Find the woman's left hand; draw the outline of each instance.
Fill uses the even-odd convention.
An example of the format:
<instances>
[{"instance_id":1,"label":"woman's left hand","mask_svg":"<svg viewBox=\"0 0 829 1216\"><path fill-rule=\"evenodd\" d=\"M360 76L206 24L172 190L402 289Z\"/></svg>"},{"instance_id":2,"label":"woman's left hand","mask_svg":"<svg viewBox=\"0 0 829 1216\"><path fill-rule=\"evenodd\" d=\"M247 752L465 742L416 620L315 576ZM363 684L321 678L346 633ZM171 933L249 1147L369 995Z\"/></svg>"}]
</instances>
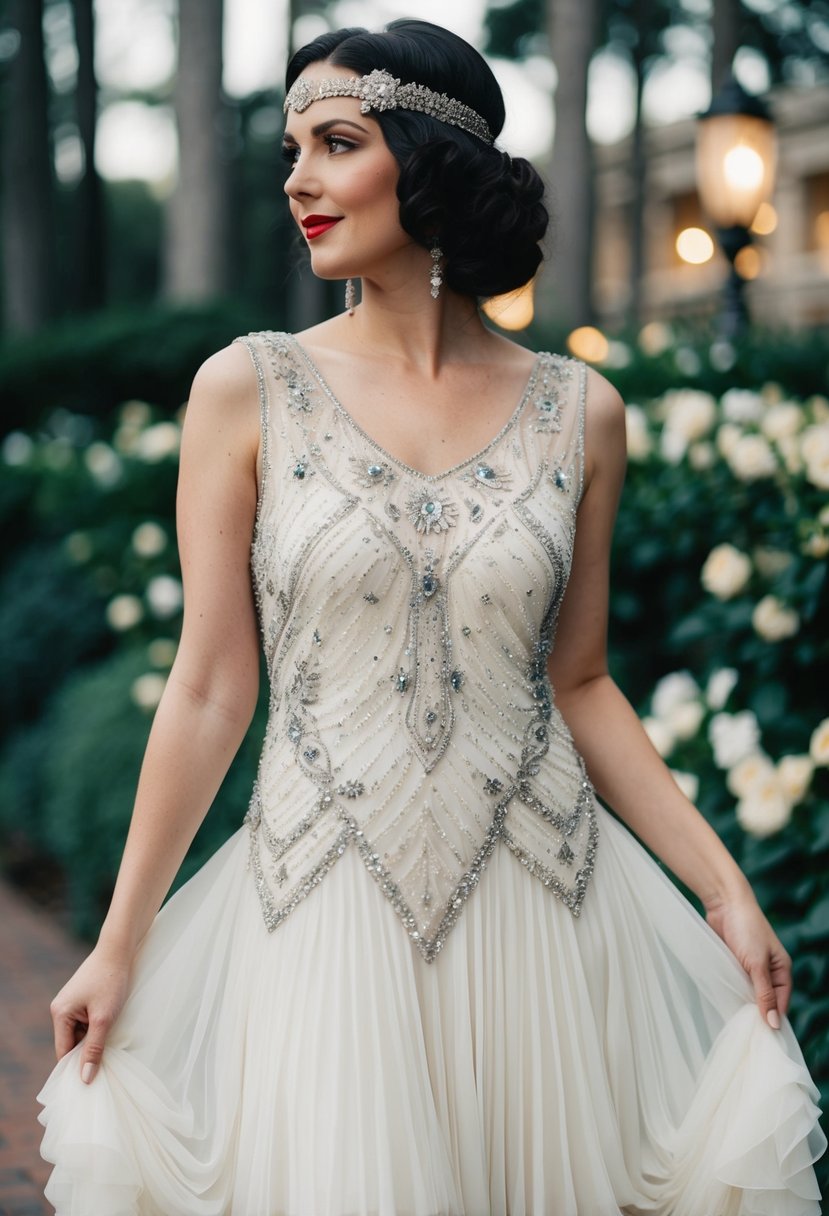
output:
<instances>
[{"instance_id":1,"label":"woman's left hand","mask_svg":"<svg viewBox=\"0 0 829 1216\"><path fill-rule=\"evenodd\" d=\"M779 1029L781 1019L787 1011L792 988L791 959L752 895L747 895L730 902L724 901L706 908L706 919L740 962L752 982L758 1006L767 1023L774 1029Z\"/></svg>"}]
</instances>

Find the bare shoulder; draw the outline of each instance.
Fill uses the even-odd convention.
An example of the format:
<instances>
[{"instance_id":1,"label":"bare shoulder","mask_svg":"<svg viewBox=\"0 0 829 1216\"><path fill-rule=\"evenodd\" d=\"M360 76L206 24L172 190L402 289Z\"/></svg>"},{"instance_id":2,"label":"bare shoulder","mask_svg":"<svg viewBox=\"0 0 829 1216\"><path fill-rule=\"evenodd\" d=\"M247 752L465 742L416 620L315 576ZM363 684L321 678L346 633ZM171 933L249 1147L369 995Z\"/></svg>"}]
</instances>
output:
<instances>
[{"instance_id":1,"label":"bare shoulder","mask_svg":"<svg viewBox=\"0 0 829 1216\"><path fill-rule=\"evenodd\" d=\"M213 403L242 402L258 399L258 384L254 366L249 352L241 342L235 342L223 348L206 359L195 374L191 391L191 402L195 396L200 402Z\"/></svg>"},{"instance_id":2,"label":"bare shoulder","mask_svg":"<svg viewBox=\"0 0 829 1216\"><path fill-rule=\"evenodd\" d=\"M626 459L625 404L619 392L601 373L588 366L585 405L585 465L586 481L588 485L599 472L607 472L615 483L623 476Z\"/></svg>"},{"instance_id":3,"label":"bare shoulder","mask_svg":"<svg viewBox=\"0 0 829 1216\"><path fill-rule=\"evenodd\" d=\"M260 422L258 378L249 351L240 343L233 343L212 355L201 364L193 380L185 414L184 436L198 437L220 436L223 443L245 453L256 451L259 442Z\"/></svg>"},{"instance_id":4,"label":"bare shoulder","mask_svg":"<svg viewBox=\"0 0 829 1216\"><path fill-rule=\"evenodd\" d=\"M606 377L588 365L587 370L587 386L585 407L587 420L596 426L613 428L624 422L625 405L621 395Z\"/></svg>"}]
</instances>

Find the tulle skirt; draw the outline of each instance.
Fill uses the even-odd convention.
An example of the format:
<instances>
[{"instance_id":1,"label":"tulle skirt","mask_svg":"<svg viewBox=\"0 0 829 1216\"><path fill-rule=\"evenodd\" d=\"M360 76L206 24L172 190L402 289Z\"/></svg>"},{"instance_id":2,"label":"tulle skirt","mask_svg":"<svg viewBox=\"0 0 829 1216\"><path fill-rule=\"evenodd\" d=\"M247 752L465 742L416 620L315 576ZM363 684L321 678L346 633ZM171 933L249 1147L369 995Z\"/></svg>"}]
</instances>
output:
<instances>
[{"instance_id":1,"label":"tulle skirt","mask_svg":"<svg viewBox=\"0 0 829 1216\"><path fill-rule=\"evenodd\" d=\"M89 1087L80 1083L78 1047L58 1063L40 1094L43 1156L55 1166L45 1193L61 1216L620 1216L818 1216L819 1198L812 1164L826 1145L817 1123L816 1092L787 1021L778 1033L767 1028L753 1002L751 987L736 960L623 826L599 807L601 839L594 877L578 920L500 844L435 962L425 963L356 851L349 847L320 885L271 935L265 930L247 862L247 832L241 828L162 909L139 952L130 997L111 1034L99 1074Z\"/></svg>"}]
</instances>

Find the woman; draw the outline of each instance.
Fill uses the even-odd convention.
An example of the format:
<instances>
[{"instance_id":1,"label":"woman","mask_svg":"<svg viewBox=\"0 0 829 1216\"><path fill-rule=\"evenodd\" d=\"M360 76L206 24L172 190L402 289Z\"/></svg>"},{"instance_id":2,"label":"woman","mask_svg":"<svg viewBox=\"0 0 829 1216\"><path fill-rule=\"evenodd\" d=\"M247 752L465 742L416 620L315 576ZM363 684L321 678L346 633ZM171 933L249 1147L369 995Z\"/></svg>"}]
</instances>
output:
<instances>
[{"instance_id":1,"label":"woman","mask_svg":"<svg viewBox=\"0 0 829 1216\"><path fill-rule=\"evenodd\" d=\"M823 1149L812 1085L787 1020L791 963L732 858L676 786L605 667L608 551L624 465L624 406L603 377L560 355L533 355L483 326L477 299L520 286L536 271L547 218L537 173L493 146L505 115L498 87L483 59L457 36L421 21L396 21L380 34L344 29L306 45L288 65L285 143L288 200L319 277L349 279L346 311L300 335L255 334L210 358L195 378L183 438L177 512L186 608L179 654L153 724L118 882L97 947L52 1004L59 1063L43 1090L44 1156L56 1164L47 1192L59 1213L118 1214L583 1216L817 1213L813 1161ZM252 717L258 681L258 624L271 680L270 717L246 825L155 915ZM704 903L707 926L623 826L596 801L593 788Z\"/></svg>"}]
</instances>

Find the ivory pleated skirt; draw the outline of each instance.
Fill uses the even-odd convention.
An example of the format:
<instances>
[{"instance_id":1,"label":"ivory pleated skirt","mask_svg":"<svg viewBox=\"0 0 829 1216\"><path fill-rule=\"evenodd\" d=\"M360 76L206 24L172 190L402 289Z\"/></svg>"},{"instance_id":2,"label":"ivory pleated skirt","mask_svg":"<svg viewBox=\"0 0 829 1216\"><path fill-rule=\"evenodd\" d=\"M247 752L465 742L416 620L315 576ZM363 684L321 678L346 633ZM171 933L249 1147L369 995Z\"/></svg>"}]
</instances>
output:
<instances>
[{"instance_id":1,"label":"ivory pleated skirt","mask_svg":"<svg viewBox=\"0 0 829 1216\"><path fill-rule=\"evenodd\" d=\"M624 827L599 807L601 842L592 884L578 920L500 844L435 962L426 964L354 848L348 848L317 889L272 933L266 932L247 862L247 829L240 829L163 908L138 953L130 997L109 1038L101 1070L90 1087L79 1080L79 1047L59 1062L41 1092L44 1157L55 1165L46 1193L60 1216L620 1216L818 1216L819 1198L812 1164L824 1147L814 1088L788 1022L775 1033L760 1019L747 978L735 959Z\"/></svg>"}]
</instances>

